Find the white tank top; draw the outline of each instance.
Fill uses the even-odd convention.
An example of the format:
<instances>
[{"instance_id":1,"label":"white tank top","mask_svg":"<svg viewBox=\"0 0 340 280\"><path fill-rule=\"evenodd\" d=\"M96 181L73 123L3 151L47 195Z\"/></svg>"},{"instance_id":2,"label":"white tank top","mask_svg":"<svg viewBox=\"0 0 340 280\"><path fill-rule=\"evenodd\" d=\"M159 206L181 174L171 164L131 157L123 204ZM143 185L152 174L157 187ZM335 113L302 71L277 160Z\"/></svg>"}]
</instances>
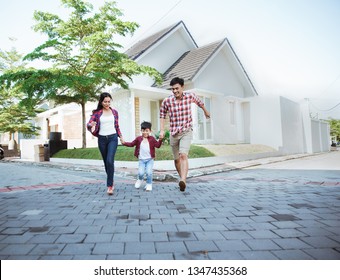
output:
<instances>
[{"instance_id":1,"label":"white tank top","mask_svg":"<svg viewBox=\"0 0 340 280\"><path fill-rule=\"evenodd\" d=\"M114 124L115 119L113 114L107 115L102 114L100 118L100 124L99 135L104 136L105 136L117 133L116 132L116 130Z\"/></svg>"}]
</instances>

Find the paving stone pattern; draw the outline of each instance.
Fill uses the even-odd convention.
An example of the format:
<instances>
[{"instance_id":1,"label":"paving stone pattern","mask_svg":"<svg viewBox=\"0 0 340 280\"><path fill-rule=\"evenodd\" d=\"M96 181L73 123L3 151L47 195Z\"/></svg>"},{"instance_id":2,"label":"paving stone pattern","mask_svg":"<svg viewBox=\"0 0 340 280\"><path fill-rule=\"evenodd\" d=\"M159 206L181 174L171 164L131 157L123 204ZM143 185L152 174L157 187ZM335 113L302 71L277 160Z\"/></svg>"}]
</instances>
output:
<instances>
[{"instance_id":1,"label":"paving stone pattern","mask_svg":"<svg viewBox=\"0 0 340 280\"><path fill-rule=\"evenodd\" d=\"M93 181L88 183L22 190L0 193L0 259L50 259L54 260L85 259L95 260L100 259L132 259L191 260L226 259L245 260L250 259L273 260L283 259L285 260L340 259L340 191L337 180L331 179L328 185L324 180L318 184L305 179L291 180L255 176L256 172L250 173L236 171L189 179L186 193L179 192L176 182L155 182L152 193L134 189L134 181L129 179L118 180L114 196L108 196L102 183Z\"/></svg>"}]
</instances>

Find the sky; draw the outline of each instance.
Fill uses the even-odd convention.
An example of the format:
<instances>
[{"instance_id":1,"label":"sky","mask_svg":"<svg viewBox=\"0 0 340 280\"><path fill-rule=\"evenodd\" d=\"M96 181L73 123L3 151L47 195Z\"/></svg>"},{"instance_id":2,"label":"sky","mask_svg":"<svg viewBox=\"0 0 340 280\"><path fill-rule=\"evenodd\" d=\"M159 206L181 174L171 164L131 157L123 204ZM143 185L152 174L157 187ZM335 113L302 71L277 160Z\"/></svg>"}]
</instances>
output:
<instances>
[{"instance_id":1,"label":"sky","mask_svg":"<svg viewBox=\"0 0 340 280\"><path fill-rule=\"evenodd\" d=\"M181 0L116 0L117 6L124 14L123 20L137 22L140 26L133 37L120 38L118 42L127 48L140 39L181 20L184 22L195 41L200 46L225 38L230 42L260 96L284 96L296 101L308 99L312 112L322 118L332 117L340 119L340 0ZM62 8L60 0L0 0L0 49L7 50L14 46L20 53L27 54L46 40L45 35L34 32L32 27L35 23L33 19L34 10L49 12L63 17L66 10ZM86 0L96 7L101 6L105 0ZM15 37L15 41L8 40Z\"/></svg>"}]
</instances>

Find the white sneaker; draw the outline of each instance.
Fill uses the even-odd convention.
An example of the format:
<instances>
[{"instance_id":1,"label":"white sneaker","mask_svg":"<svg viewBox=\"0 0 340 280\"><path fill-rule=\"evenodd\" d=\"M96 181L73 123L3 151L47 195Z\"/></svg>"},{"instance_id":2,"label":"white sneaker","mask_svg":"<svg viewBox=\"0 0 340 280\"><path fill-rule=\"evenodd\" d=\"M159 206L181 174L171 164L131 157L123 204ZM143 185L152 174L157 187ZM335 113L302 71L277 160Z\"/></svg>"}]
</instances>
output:
<instances>
[{"instance_id":1,"label":"white sneaker","mask_svg":"<svg viewBox=\"0 0 340 280\"><path fill-rule=\"evenodd\" d=\"M138 179L135 184L135 188L138 189L139 189L143 182L143 180L140 180Z\"/></svg>"},{"instance_id":2,"label":"white sneaker","mask_svg":"<svg viewBox=\"0 0 340 280\"><path fill-rule=\"evenodd\" d=\"M152 191L152 184L147 184L145 188L146 191Z\"/></svg>"}]
</instances>

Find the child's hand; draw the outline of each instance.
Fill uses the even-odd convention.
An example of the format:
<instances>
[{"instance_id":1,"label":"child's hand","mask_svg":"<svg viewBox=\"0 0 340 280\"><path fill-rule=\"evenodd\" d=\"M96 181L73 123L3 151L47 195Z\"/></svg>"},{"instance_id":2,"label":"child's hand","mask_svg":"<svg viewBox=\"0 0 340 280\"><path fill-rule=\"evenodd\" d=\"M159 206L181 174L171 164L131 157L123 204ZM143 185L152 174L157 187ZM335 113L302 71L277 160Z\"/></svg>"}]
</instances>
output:
<instances>
[{"instance_id":1,"label":"child's hand","mask_svg":"<svg viewBox=\"0 0 340 280\"><path fill-rule=\"evenodd\" d=\"M121 144L124 145L125 143L124 139L121 137L120 140Z\"/></svg>"},{"instance_id":2,"label":"child's hand","mask_svg":"<svg viewBox=\"0 0 340 280\"><path fill-rule=\"evenodd\" d=\"M159 135L159 139L162 140L163 140L164 136L164 130L161 130Z\"/></svg>"}]
</instances>

